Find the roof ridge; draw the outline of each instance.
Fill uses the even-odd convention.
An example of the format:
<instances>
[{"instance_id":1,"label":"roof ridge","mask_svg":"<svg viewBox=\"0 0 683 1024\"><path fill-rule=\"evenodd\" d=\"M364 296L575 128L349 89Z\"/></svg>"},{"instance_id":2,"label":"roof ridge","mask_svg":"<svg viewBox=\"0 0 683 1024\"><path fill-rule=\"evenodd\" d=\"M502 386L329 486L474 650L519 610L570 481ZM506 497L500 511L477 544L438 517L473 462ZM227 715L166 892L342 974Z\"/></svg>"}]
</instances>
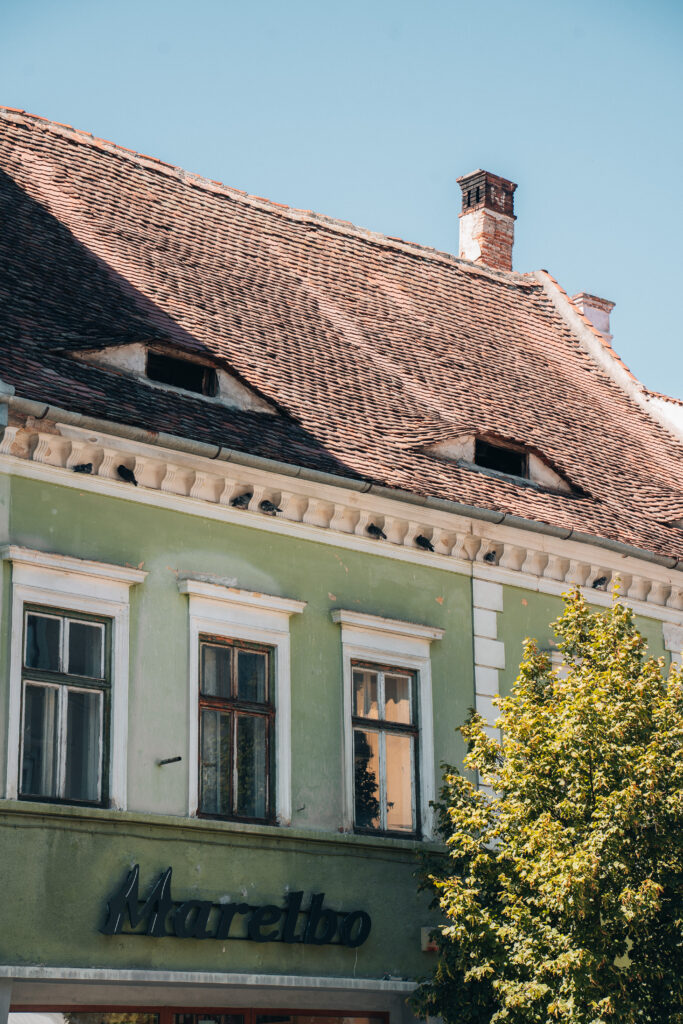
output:
<instances>
[{"instance_id":1,"label":"roof ridge","mask_svg":"<svg viewBox=\"0 0 683 1024\"><path fill-rule=\"evenodd\" d=\"M641 381L636 377L604 335L598 330L573 299L548 270L542 269L540 272L546 275L560 292L576 313L583 323L600 343L605 350L614 361L619 364L632 380L638 384L642 391L645 389Z\"/></svg>"},{"instance_id":2,"label":"roof ridge","mask_svg":"<svg viewBox=\"0 0 683 1024\"><path fill-rule=\"evenodd\" d=\"M644 387L644 391L648 396L660 399L674 404L683 406L683 399L679 399L675 397Z\"/></svg>"},{"instance_id":3,"label":"roof ridge","mask_svg":"<svg viewBox=\"0 0 683 1024\"><path fill-rule=\"evenodd\" d=\"M55 121L22 109L0 105L0 118L15 123L35 124L79 144L89 145L174 178L193 186L218 195L222 194L268 213L287 217L295 221L307 221L362 240L448 265L454 265L462 272L484 277L515 287L534 289L541 287L532 274L498 270L476 264L447 252L394 236L390 236L356 225L349 221L312 211L290 206L267 198L255 195L152 156L144 154L65 123Z\"/></svg>"}]
</instances>

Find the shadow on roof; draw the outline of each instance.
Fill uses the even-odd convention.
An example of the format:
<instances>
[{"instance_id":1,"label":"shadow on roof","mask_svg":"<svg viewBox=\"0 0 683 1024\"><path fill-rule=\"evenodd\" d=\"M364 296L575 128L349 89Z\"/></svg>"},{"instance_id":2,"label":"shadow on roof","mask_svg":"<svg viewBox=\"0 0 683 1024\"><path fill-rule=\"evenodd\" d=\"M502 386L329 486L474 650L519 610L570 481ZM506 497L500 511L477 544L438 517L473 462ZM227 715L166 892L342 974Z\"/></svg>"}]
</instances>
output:
<instances>
[{"instance_id":1,"label":"shadow on roof","mask_svg":"<svg viewBox=\"0 0 683 1024\"><path fill-rule=\"evenodd\" d=\"M52 213L22 190L10 176L0 170L0 327L5 344L0 351L0 372L4 380L14 385L19 395L97 417L238 450L274 460L358 479L359 474L330 452L326 446L269 397L265 399L276 408L278 416L223 406L180 392L149 387L143 381L69 357L69 351L140 342L167 342L180 349L217 356L71 233ZM217 361L256 394L260 393L224 360Z\"/></svg>"}]
</instances>

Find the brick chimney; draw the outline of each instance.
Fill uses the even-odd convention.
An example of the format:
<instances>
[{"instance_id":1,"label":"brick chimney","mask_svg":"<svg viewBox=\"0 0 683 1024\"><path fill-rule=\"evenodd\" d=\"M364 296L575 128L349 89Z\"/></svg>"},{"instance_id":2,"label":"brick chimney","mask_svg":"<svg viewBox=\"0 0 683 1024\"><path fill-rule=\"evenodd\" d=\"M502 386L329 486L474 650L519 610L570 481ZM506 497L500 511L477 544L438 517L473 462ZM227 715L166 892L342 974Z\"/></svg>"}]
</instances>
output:
<instances>
[{"instance_id":1,"label":"brick chimney","mask_svg":"<svg viewBox=\"0 0 683 1024\"><path fill-rule=\"evenodd\" d=\"M573 296L572 300L590 321L599 333L601 333L607 344L611 344L613 336L610 332L610 314L616 304L611 301L588 293L582 292Z\"/></svg>"},{"instance_id":2,"label":"brick chimney","mask_svg":"<svg viewBox=\"0 0 683 1024\"><path fill-rule=\"evenodd\" d=\"M459 256L464 259L496 269L510 271L512 267L512 252L514 237L514 192L517 187L515 183L483 170L478 170L457 179L462 191L462 211L460 215Z\"/></svg>"}]
</instances>

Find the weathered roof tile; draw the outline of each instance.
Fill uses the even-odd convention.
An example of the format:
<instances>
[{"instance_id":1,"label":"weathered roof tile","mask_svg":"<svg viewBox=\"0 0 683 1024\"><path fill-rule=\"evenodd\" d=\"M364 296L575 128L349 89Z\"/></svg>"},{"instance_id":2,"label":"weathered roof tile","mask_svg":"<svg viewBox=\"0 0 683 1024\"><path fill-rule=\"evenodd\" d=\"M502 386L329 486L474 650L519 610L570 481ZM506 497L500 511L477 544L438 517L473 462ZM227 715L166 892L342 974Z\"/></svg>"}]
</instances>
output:
<instances>
[{"instance_id":1,"label":"weathered roof tile","mask_svg":"<svg viewBox=\"0 0 683 1024\"><path fill-rule=\"evenodd\" d=\"M0 316L0 374L20 395L98 416L343 475L360 477L422 495L433 495L614 539L671 556L683 556L683 533L666 523L681 509L683 448L602 371L573 334L533 276L482 269L449 255L245 194L68 128L7 109L0 113ZM164 391L69 356L70 351L159 340L213 358L278 407L279 416L242 412L186 395ZM486 432L523 443L539 452L586 496L552 494L519 486L439 460L420 449L465 431Z\"/></svg>"}]
</instances>

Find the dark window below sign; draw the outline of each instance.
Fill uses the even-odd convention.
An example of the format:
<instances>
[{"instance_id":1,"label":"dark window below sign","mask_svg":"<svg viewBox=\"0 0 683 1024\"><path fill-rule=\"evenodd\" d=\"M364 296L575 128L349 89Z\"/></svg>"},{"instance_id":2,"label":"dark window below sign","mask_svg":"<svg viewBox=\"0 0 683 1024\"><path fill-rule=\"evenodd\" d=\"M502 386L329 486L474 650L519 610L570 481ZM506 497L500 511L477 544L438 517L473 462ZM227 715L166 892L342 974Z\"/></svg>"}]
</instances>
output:
<instances>
[{"instance_id":1,"label":"dark window below sign","mask_svg":"<svg viewBox=\"0 0 683 1024\"><path fill-rule=\"evenodd\" d=\"M505 474L524 478L528 477L528 462L526 453L496 445L477 439L475 443L475 464L483 468L493 470Z\"/></svg>"},{"instance_id":2,"label":"dark window below sign","mask_svg":"<svg viewBox=\"0 0 683 1024\"><path fill-rule=\"evenodd\" d=\"M202 637L200 643L200 781L199 812L211 816L248 820L271 821L271 795L273 781L273 739L275 711L272 699L272 651L268 648L220 638Z\"/></svg>"},{"instance_id":3,"label":"dark window below sign","mask_svg":"<svg viewBox=\"0 0 683 1024\"><path fill-rule=\"evenodd\" d=\"M210 396L215 396L217 392L217 379L215 370L189 360L173 357L150 351L147 355L147 375L149 379L175 387Z\"/></svg>"}]
</instances>

